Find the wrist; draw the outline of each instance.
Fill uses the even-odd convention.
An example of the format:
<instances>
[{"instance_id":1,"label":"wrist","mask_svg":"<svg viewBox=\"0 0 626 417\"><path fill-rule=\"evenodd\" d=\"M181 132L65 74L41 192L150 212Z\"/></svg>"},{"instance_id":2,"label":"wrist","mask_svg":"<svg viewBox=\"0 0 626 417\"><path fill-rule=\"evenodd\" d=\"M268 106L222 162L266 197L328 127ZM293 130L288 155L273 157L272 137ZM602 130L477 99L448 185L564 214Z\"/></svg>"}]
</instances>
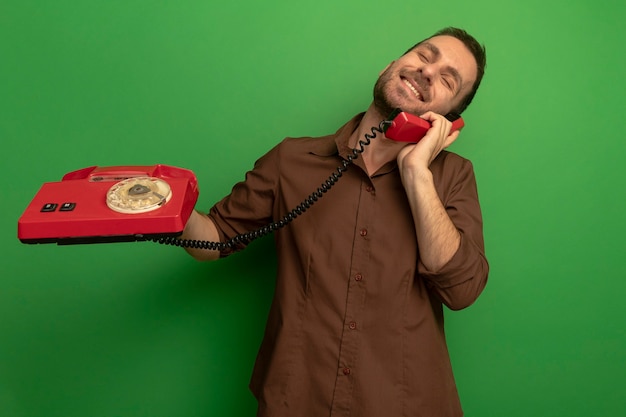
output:
<instances>
[{"instance_id":1,"label":"wrist","mask_svg":"<svg viewBox=\"0 0 626 417\"><path fill-rule=\"evenodd\" d=\"M432 172L428 167L424 166L425 167L412 167L409 169L403 169L401 173L402 180L409 184L425 184L433 182L433 176Z\"/></svg>"}]
</instances>

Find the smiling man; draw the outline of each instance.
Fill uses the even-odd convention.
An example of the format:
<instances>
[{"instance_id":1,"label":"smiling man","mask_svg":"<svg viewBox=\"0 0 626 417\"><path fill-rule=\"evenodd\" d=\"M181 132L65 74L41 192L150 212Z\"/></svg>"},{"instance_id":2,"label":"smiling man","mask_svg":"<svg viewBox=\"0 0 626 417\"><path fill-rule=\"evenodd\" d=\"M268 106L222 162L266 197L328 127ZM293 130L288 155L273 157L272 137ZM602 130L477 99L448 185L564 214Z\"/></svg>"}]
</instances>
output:
<instances>
[{"instance_id":1,"label":"smiling man","mask_svg":"<svg viewBox=\"0 0 626 417\"><path fill-rule=\"evenodd\" d=\"M224 241L280 218L295 207L351 155L358 142L397 107L430 121L433 126L418 144L401 143L382 137L374 139L333 188L293 223L275 232L278 266L275 294L250 386L259 403L258 416L449 417L462 415L445 340L443 315L444 305L455 311L473 304L487 283L488 265L484 252L482 219L472 165L469 161L444 149L457 139L459 132L450 133L451 123L441 115L452 112L461 113L472 100L482 78L485 65L485 49L463 30L450 27L417 44L382 71L374 89L374 99L366 112L355 117L333 134L318 138L287 138L258 160L253 170L205 215L195 212L188 222L182 239ZM231 249L220 251L187 249L197 259L210 260L233 253Z\"/></svg>"}]
</instances>

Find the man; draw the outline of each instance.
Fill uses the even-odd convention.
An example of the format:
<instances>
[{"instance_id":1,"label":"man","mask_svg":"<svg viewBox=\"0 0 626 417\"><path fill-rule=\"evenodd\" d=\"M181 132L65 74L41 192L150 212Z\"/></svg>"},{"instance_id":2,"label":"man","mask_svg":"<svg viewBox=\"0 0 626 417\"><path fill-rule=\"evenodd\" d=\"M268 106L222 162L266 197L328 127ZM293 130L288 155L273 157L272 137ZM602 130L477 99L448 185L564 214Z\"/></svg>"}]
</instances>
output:
<instances>
[{"instance_id":1,"label":"man","mask_svg":"<svg viewBox=\"0 0 626 417\"><path fill-rule=\"evenodd\" d=\"M369 132L397 107L431 121L432 127L418 144L398 143L379 134L341 177L337 184L295 221L274 233L279 263L275 294L250 386L259 403L258 416L390 416L462 416L446 345L443 324L443 304L454 310L472 305L486 284L488 268L483 245L482 222L472 163L444 149L457 139L459 132L450 133L451 124L442 115L453 111L460 114L471 101L482 78L485 62L484 48L463 30L449 27L422 41L384 69L374 89L374 100L365 113L354 118L334 134L319 138L288 138L258 160L252 172L205 216L194 211L181 238L222 242L283 217L321 184ZM195 258L208 261L233 252L187 249Z\"/></svg>"}]
</instances>

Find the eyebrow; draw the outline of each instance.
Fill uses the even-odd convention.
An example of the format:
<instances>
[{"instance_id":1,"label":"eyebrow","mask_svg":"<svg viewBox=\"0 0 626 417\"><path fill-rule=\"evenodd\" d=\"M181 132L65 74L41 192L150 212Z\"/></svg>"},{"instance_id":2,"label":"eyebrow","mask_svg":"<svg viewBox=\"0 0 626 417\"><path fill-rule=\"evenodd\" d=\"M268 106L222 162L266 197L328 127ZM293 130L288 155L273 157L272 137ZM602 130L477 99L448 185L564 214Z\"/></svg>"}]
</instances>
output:
<instances>
[{"instance_id":1,"label":"eyebrow","mask_svg":"<svg viewBox=\"0 0 626 417\"><path fill-rule=\"evenodd\" d=\"M451 74L457 83L458 88L455 94L456 95L461 91L462 83L462 78L459 72L454 68L450 66L446 66L446 70ZM438 47L431 43L427 42L424 42L417 46L422 46L429 50L433 55L436 60L441 59L441 52Z\"/></svg>"}]
</instances>

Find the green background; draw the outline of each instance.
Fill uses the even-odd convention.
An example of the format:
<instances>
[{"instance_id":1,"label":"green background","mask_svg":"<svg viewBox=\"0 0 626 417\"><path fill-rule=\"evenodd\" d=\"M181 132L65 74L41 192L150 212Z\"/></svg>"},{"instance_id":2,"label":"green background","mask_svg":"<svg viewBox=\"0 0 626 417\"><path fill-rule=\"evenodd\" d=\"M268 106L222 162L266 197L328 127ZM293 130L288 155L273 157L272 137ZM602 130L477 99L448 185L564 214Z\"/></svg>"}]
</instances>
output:
<instances>
[{"instance_id":1,"label":"green background","mask_svg":"<svg viewBox=\"0 0 626 417\"><path fill-rule=\"evenodd\" d=\"M146 242L73 246L23 245L16 239L17 220L43 182L57 181L67 172L92 165L167 164L194 170L202 191L196 208L204 211L230 190L257 158L284 137L332 133L352 115L367 108L378 72L415 42L448 25L464 27L488 46L487 75L473 105L465 112L466 128L453 149L474 161L480 192L491 271L488 287L473 307L447 315L447 333L459 390L467 416L626 416L624 307L620 307L626 292L624 128L626 57L624 50L626 7L624 1L510 1L494 0L423 2L334 0L241 2L117 0L101 1L4 0L0 5L0 132L2 168L0 315L0 416L87 416L252 416L256 406L247 386L272 294L275 263L271 236L256 242L246 251L219 263L196 263L181 250Z\"/></svg>"}]
</instances>

